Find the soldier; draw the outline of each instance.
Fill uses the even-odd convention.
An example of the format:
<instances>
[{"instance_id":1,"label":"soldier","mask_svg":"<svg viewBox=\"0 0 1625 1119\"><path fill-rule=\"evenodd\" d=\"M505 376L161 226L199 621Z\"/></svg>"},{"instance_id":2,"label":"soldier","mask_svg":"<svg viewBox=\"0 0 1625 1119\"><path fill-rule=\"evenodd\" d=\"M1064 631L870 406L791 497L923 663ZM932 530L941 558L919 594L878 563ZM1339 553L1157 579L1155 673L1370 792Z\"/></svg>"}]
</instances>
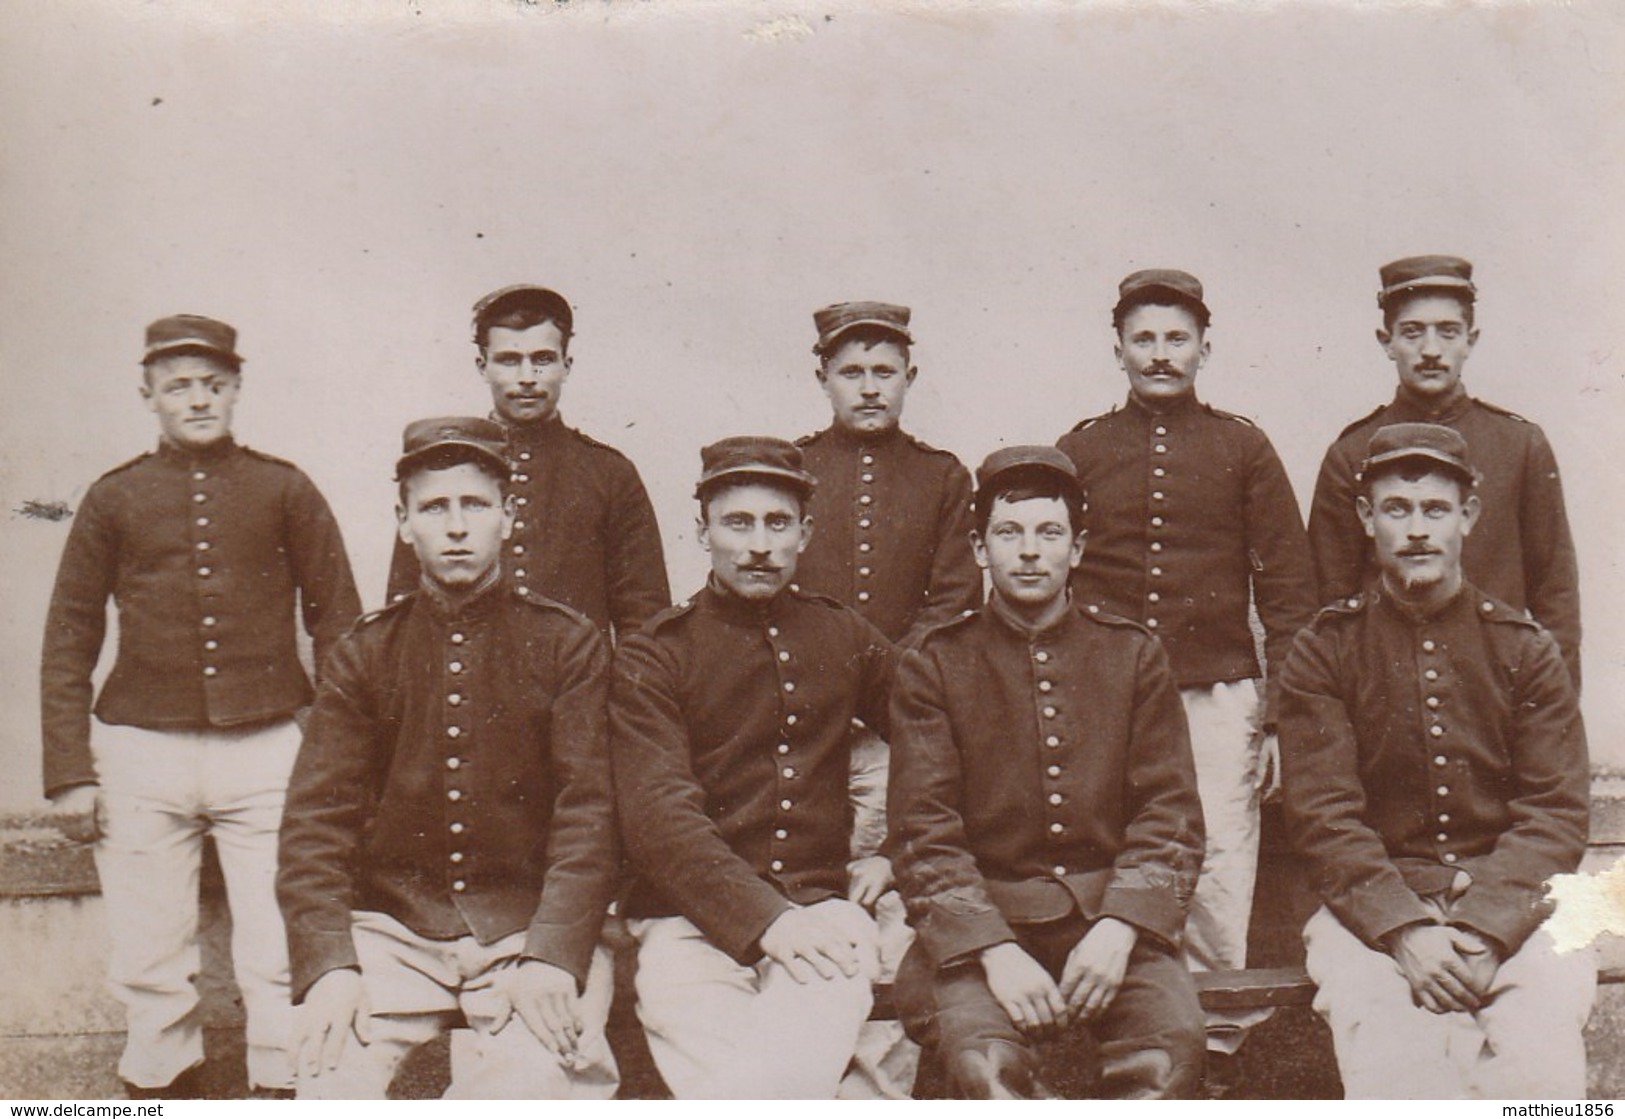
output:
<instances>
[{"instance_id":1,"label":"soldier","mask_svg":"<svg viewBox=\"0 0 1625 1119\"><path fill-rule=\"evenodd\" d=\"M300 733L294 718L313 695L295 644L295 607L313 641L317 667L360 608L338 526L321 494L296 466L235 443L230 430L243 379L234 328L207 317L176 314L147 327L141 392L162 433L157 449L109 472L92 485L78 511L60 565L46 625L41 678L45 789L76 839L92 839L111 932L111 983L126 1010L127 1040L118 1068L131 1098L183 1098L196 1090L204 1053L195 977L199 971L198 886L203 836L212 835L226 881L233 928L233 961L247 1016L247 1065L252 1095L285 1095L290 1088L288 959L274 888L277 830ZM92 676L103 646L109 596L118 608L118 656L92 711Z\"/></svg>"},{"instance_id":2,"label":"soldier","mask_svg":"<svg viewBox=\"0 0 1625 1119\"><path fill-rule=\"evenodd\" d=\"M1194 382L1210 353L1208 310L1200 281L1186 272L1160 269L1134 272L1122 281L1113 315L1117 358L1130 383L1126 405L1081 423L1058 442L1090 486L1090 543L1073 578L1073 591L1085 606L1140 621L1163 640L1185 706L1206 825L1207 849L1186 932L1186 959L1195 971L1244 967L1258 856L1260 796L1274 779L1274 680L1295 634L1314 614L1313 574L1299 509L1283 467L1267 437L1248 421L1198 401ZM1266 1014L1208 1014L1209 1094L1228 1092L1238 1070L1233 1058L1249 1027ZM1268 685L1260 696L1260 669L1248 613L1250 599L1263 628Z\"/></svg>"},{"instance_id":3,"label":"soldier","mask_svg":"<svg viewBox=\"0 0 1625 1119\"><path fill-rule=\"evenodd\" d=\"M656 1064L677 1098L833 1098L871 1005L876 966L875 922L851 897L855 890L848 864L852 812L848 801L849 729L854 716L884 734L892 655L890 642L862 617L832 600L791 589L811 527L805 510L815 484L795 446L782 440L749 436L726 439L703 449L698 540L710 554L711 580L695 597L659 615L617 649L610 705L611 735L622 832L635 877L623 909L638 947L638 1009Z\"/></svg>"},{"instance_id":4,"label":"soldier","mask_svg":"<svg viewBox=\"0 0 1625 1119\"><path fill-rule=\"evenodd\" d=\"M1323 602L1357 593L1375 572L1369 541L1356 512L1357 467L1375 430L1393 423L1425 421L1459 430L1473 452L1484 513L1462 556L1466 577L1492 596L1534 617L1554 635L1577 688L1580 682L1580 612L1577 565L1555 456L1540 427L1509 411L1469 396L1462 382L1463 369L1480 333L1474 322L1476 293L1471 263L1458 257L1433 255L1401 259L1381 267L1378 303L1384 319L1375 336L1398 371L1395 399L1345 428L1328 450L1318 476L1308 527Z\"/></svg>"},{"instance_id":5,"label":"soldier","mask_svg":"<svg viewBox=\"0 0 1625 1119\"><path fill-rule=\"evenodd\" d=\"M899 428L904 402L917 373L910 359L910 308L878 302L847 302L815 311L817 377L831 403L834 421L826 429L798 440L808 470L820 481L809 506L817 531L797 567L801 588L832 597L861 613L896 644L979 605L982 579L970 550L970 475L952 454L929 446ZM887 861L878 852L885 835L887 744L866 728L853 732L853 790L856 814L852 855L860 885L853 898L876 913L881 930L882 980L889 982L911 938ZM917 1069L918 1051L895 1021L866 1022L850 1074L843 1082L841 1098L909 1098Z\"/></svg>"},{"instance_id":6,"label":"soldier","mask_svg":"<svg viewBox=\"0 0 1625 1119\"><path fill-rule=\"evenodd\" d=\"M1085 1024L1100 1040L1103 1094L1118 1098L1189 1098L1201 1083L1203 1023L1193 981L1179 954L1181 932L1202 856L1202 817L1184 717L1166 654L1144 627L1074 602L1066 583L1084 552L1082 488L1069 458L1052 447L1011 447L991 454L977 473L975 556L991 572L993 591L985 607L931 631L903 659L892 707L894 739L890 846L918 939L900 969L895 995L911 1034L940 1049L953 1089L970 1099L1044 1096L1030 1042Z\"/></svg>"},{"instance_id":7,"label":"soldier","mask_svg":"<svg viewBox=\"0 0 1625 1119\"><path fill-rule=\"evenodd\" d=\"M1585 737L1574 689L1555 640L1534 621L1472 585L1463 575L1464 546L1483 524L1467 445L1457 430L1435 424L1405 423L1378 428L1361 465L1357 513L1374 547L1379 576L1363 593L1327 607L1298 639L1283 669L1280 715L1286 805L1294 842L1309 860L1324 904L1304 927L1308 972L1320 987L1314 1004L1331 1028L1345 1091L1350 1098L1583 1098L1586 1090L1585 1026L1595 989L1594 965L1587 952L1557 953L1541 922L1549 911L1543 883L1578 866L1586 844L1589 778Z\"/></svg>"},{"instance_id":8,"label":"soldier","mask_svg":"<svg viewBox=\"0 0 1625 1119\"><path fill-rule=\"evenodd\" d=\"M671 602L658 524L636 467L623 454L563 424L558 404L571 369L572 310L565 298L546 288L523 284L493 291L474 306L473 339L479 351L476 363L492 395L494 419L506 428L516 514L504 571L521 595L538 594L569 605L590 617L606 635L629 633ZM390 601L418 587L420 572L412 548L397 538L388 583Z\"/></svg>"},{"instance_id":9,"label":"soldier","mask_svg":"<svg viewBox=\"0 0 1625 1119\"><path fill-rule=\"evenodd\" d=\"M297 1012L301 1098L382 1098L401 1059L461 1016L472 1030L454 1054L449 1095L460 1098L610 1098L619 1081L604 1035L612 984L608 952L596 946L618 865L605 719L609 650L595 627L580 613L501 580L501 554L514 520L502 426L488 420L452 417L409 424L397 468L400 535L412 546L422 572L420 590L361 620L334 650L294 772L282 834L278 895L286 915Z\"/></svg>"}]
</instances>

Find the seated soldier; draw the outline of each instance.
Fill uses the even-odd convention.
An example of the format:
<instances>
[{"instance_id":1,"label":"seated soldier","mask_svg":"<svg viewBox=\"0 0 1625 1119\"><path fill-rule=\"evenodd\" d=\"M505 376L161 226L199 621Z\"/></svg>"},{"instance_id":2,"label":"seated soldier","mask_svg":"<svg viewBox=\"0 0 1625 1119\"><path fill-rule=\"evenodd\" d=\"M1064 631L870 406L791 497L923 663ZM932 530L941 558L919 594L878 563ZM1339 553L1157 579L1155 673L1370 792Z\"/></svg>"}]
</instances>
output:
<instances>
[{"instance_id":1,"label":"seated soldier","mask_svg":"<svg viewBox=\"0 0 1625 1119\"><path fill-rule=\"evenodd\" d=\"M638 946L638 1010L658 1069L677 1098L833 1098L870 1009L877 965L875 921L853 901L847 860L852 816L847 790L852 719L883 731L893 652L883 635L849 607L790 588L811 528L805 505L815 483L794 444L767 437L736 437L703 449L698 538L711 557L711 581L697 596L657 616L618 646L610 703L611 736L621 827L635 877L623 911Z\"/></svg>"},{"instance_id":2,"label":"seated soldier","mask_svg":"<svg viewBox=\"0 0 1625 1119\"><path fill-rule=\"evenodd\" d=\"M1309 975L1320 985L1314 1006L1330 1025L1346 1095L1351 1098L1584 1098L1587 1072L1582 1035L1596 986L1593 961L1585 951L1559 956L1541 925L1549 909L1542 886L1551 876L1576 870L1586 843L1589 781L1585 737L1573 686L1556 642L1538 624L1463 580L1462 545L1480 516L1465 439L1447 426L1407 422L1379 428L1369 442L1356 503L1381 574L1363 593L1328 607L1299 636L1284 668L1280 724L1286 809L1295 844L1308 857L1323 904L1304 929Z\"/></svg>"},{"instance_id":3,"label":"seated soldier","mask_svg":"<svg viewBox=\"0 0 1625 1119\"><path fill-rule=\"evenodd\" d=\"M1069 457L1050 447L1010 447L991 454L978 471L973 545L977 560L992 576L993 592L983 608L932 630L903 658L893 700L889 848L918 938L898 973L895 998L911 1036L939 1050L953 1090L972 1099L1044 1096L1032 1043L1075 1025L1088 1027L1100 1042L1102 1094L1120 1098L1190 1098L1201 1083L1205 1029L1193 981L1180 955L1180 938L1202 859L1203 827L1185 717L1165 653L1141 625L1073 604L1066 584L1083 553L1082 488Z\"/></svg>"},{"instance_id":4,"label":"seated soldier","mask_svg":"<svg viewBox=\"0 0 1625 1119\"><path fill-rule=\"evenodd\" d=\"M502 430L488 419L447 418L411 423L397 468L400 531L422 566L420 589L360 621L333 651L296 764L281 833L278 893L287 923L293 974L299 1092L303 1098L382 1098L402 1058L461 1018L472 1034L455 1052L449 1096L461 1098L609 1098L619 1079L603 1033L612 988L609 954L595 947L618 867L604 710L610 656L595 624L573 610L534 594L523 596L500 578L499 557L513 521Z\"/></svg>"}]
</instances>

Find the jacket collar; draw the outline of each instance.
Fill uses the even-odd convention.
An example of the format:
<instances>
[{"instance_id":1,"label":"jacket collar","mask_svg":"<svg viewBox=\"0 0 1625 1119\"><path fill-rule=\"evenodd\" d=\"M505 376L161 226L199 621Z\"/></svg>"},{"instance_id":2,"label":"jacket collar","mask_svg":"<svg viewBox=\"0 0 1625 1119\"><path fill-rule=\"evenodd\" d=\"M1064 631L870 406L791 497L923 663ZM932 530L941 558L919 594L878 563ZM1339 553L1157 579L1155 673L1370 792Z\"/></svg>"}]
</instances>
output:
<instances>
[{"instance_id":1,"label":"jacket collar","mask_svg":"<svg viewBox=\"0 0 1625 1119\"><path fill-rule=\"evenodd\" d=\"M533 450L549 448L561 441L569 430L556 411L551 418L539 422L522 424L509 423L494 411L490 415L491 419L503 426L511 447Z\"/></svg>"},{"instance_id":2,"label":"jacket collar","mask_svg":"<svg viewBox=\"0 0 1625 1119\"><path fill-rule=\"evenodd\" d=\"M1456 390L1439 408L1431 410L1425 408L1401 389L1397 390L1385 422L1429 422L1450 424L1462 417L1472 405L1473 399L1459 383Z\"/></svg>"},{"instance_id":3,"label":"jacket collar","mask_svg":"<svg viewBox=\"0 0 1625 1119\"><path fill-rule=\"evenodd\" d=\"M1066 597L1066 608L1058 613L1054 619L1044 626L1034 627L1019 615L995 590L990 591L985 611L998 623L1011 630L1030 643L1047 634L1052 634L1068 623L1076 611L1069 588L1063 592Z\"/></svg>"},{"instance_id":4,"label":"jacket collar","mask_svg":"<svg viewBox=\"0 0 1625 1119\"><path fill-rule=\"evenodd\" d=\"M1197 411L1202 407L1194 390L1176 399L1159 411L1154 411L1130 390L1124 410L1148 421L1167 417L1188 415Z\"/></svg>"},{"instance_id":5,"label":"jacket collar","mask_svg":"<svg viewBox=\"0 0 1625 1119\"><path fill-rule=\"evenodd\" d=\"M201 448L182 447L163 438L159 440L157 454L163 461L179 464L187 464L205 462L218 462L232 454L238 448L233 436L227 435L220 439Z\"/></svg>"},{"instance_id":6,"label":"jacket collar","mask_svg":"<svg viewBox=\"0 0 1625 1119\"><path fill-rule=\"evenodd\" d=\"M780 619L786 610L785 604L793 592L786 588L764 603L744 599L723 587L713 575L708 577L706 585L696 597L701 606L731 625L758 627Z\"/></svg>"},{"instance_id":7,"label":"jacket collar","mask_svg":"<svg viewBox=\"0 0 1625 1119\"><path fill-rule=\"evenodd\" d=\"M896 425L881 433L859 435L852 432L838 424L831 424L828 429L832 442L837 446L845 448L878 448L891 446L903 441L904 435L900 425Z\"/></svg>"},{"instance_id":8,"label":"jacket collar","mask_svg":"<svg viewBox=\"0 0 1625 1119\"><path fill-rule=\"evenodd\" d=\"M1367 593L1373 598L1375 607L1386 611L1406 624L1412 626L1456 620L1458 615L1472 613L1472 602L1481 597L1464 578L1455 594L1444 603L1429 611L1424 611L1411 606L1389 593L1379 575L1371 583Z\"/></svg>"},{"instance_id":9,"label":"jacket collar","mask_svg":"<svg viewBox=\"0 0 1625 1119\"><path fill-rule=\"evenodd\" d=\"M479 583L465 591L449 592L424 574L421 578L420 587L423 599L434 619L445 622L481 617L494 611L501 598L501 566L498 562Z\"/></svg>"}]
</instances>

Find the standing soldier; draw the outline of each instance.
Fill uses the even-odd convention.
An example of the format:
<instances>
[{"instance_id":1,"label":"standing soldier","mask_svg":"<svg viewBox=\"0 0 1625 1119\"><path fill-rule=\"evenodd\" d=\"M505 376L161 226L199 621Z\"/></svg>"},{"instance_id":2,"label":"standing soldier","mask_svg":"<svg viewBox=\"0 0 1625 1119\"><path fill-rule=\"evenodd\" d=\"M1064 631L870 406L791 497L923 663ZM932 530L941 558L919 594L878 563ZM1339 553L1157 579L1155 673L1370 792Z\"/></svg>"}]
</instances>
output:
<instances>
[{"instance_id":1,"label":"standing soldier","mask_svg":"<svg viewBox=\"0 0 1625 1119\"><path fill-rule=\"evenodd\" d=\"M798 584L805 590L830 596L861 613L892 641L900 644L980 603L982 580L970 548L970 475L952 454L927 445L899 428L905 399L918 371L911 363L910 308L879 302L846 302L815 311L817 377L830 401L834 420L828 428L798 440L808 469L820 482L808 505L817 531L798 565ZM879 851L884 835L888 745L867 728L854 731L853 790L856 814L852 855L866 884L857 899L876 913L881 929L883 980L889 981L910 939L900 900L888 889L891 868ZM842 1098L908 1098L917 1069L918 1049L904 1037L899 1022L867 1022L842 1092Z\"/></svg>"},{"instance_id":2,"label":"standing soldier","mask_svg":"<svg viewBox=\"0 0 1625 1119\"><path fill-rule=\"evenodd\" d=\"M1361 465L1356 513L1374 547L1378 575L1360 594L1326 607L1297 640L1283 669L1280 716L1287 815L1295 843L1310 861L1323 905L1305 925L1306 966L1318 989L1314 1006L1329 1024L1348 1098L1580 1099L1586 1093L1585 1027L1595 992L1594 960L1586 951L1559 952L1541 925L1550 910L1545 884L1578 868L1587 837L1589 770L1584 730L1573 685L1551 634L1464 579L1461 556L1489 511L1480 505L1467 443L1449 426L1405 422L1378 428Z\"/></svg>"},{"instance_id":3,"label":"standing soldier","mask_svg":"<svg viewBox=\"0 0 1625 1119\"><path fill-rule=\"evenodd\" d=\"M474 306L473 339L479 351L475 362L491 392L494 419L505 427L512 464L511 492L517 509L512 538L506 543L505 574L521 595L538 594L565 603L591 618L607 636L628 634L671 602L662 546L654 511L635 466L619 452L563 424L558 405L573 362L568 352L573 330L572 308L560 294L539 286L520 283L483 296ZM396 599L419 586L420 567L410 546L397 538L388 581L388 599Z\"/></svg>"},{"instance_id":4,"label":"standing soldier","mask_svg":"<svg viewBox=\"0 0 1625 1119\"><path fill-rule=\"evenodd\" d=\"M282 835L278 890L287 919L298 1021L297 1033L301 1098L382 1098L401 1059L462 1017L469 1028L454 1051L449 1096L457 1098L610 1098L619 1080L604 1035L612 984L608 951L596 945L618 866L604 709L609 667L605 640L583 615L537 594L521 596L500 578L501 554L514 520L502 428L488 419L450 417L409 424L397 468L399 526L425 572L420 590L363 619L335 648L293 776Z\"/></svg>"},{"instance_id":5,"label":"standing soldier","mask_svg":"<svg viewBox=\"0 0 1625 1119\"><path fill-rule=\"evenodd\" d=\"M277 1095L291 1089L288 958L274 890L278 825L300 735L294 716L313 696L296 648L296 611L313 639L317 667L360 609L338 525L321 495L300 469L235 442L230 429L242 381L234 328L203 316L176 315L147 327L142 395L161 428L158 448L102 476L85 495L61 560L45 632L41 681L45 792L67 814L76 837L99 838L95 854L111 931L111 982L127 1013L127 1041L118 1069L132 1098L183 1097L195 1090L204 1052L198 1006L198 887L203 836L212 835L226 881L232 919L234 968L246 1009L250 1091ZM92 710L92 675L103 646L108 598L118 610L118 658Z\"/></svg>"},{"instance_id":6,"label":"standing soldier","mask_svg":"<svg viewBox=\"0 0 1625 1119\"><path fill-rule=\"evenodd\" d=\"M1358 465L1373 434L1383 426L1404 422L1434 422L1459 430L1472 450L1484 510L1482 520L1467 542L1463 560L1467 579L1514 609L1527 612L1554 634L1577 689L1579 685L1581 628L1577 565L1555 456L1540 427L1518 415L1469 396L1462 382L1463 368L1478 339L1471 263L1458 257L1435 255L1402 259L1381 267L1378 303L1384 319L1375 336L1399 373L1395 399L1344 429L1328 451L1320 469L1309 519L1309 533L1323 602L1356 594L1374 573L1371 547L1356 511Z\"/></svg>"},{"instance_id":7,"label":"standing soldier","mask_svg":"<svg viewBox=\"0 0 1625 1119\"><path fill-rule=\"evenodd\" d=\"M853 899L861 884L848 864L852 814L847 797L853 718L884 732L893 647L869 622L837 602L793 589L798 561L812 530L805 506L815 484L793 443L748 435L724 440L703 449L698 538L711 557L711 579L697 596L664 612L618 646L610 702L611 738L622 833L635 876L623 911L638 946L638 1011L657 1065L677 1098L834 1098L870 1009L876 968L876 923Z\"/></svg>"},{"instance_id":8,"label":"standing soldier","mask_svg":"<svg viewBox=\"0 0 1625 1119\"><path fill-rule=\"evenodd\" d=\"M1193 971L1244 967L1258 856L1260 791L1273 776L1275 678L1296 633L1314 614L1313 574L1301 516L1287 476L1268 438L1249 421L1198 401L1194 383L1211 350L1205 334L1211 319L1199 280L1181 270L1136 271L1121 282L1112 321L1119 340L1114 350L1131 388L1125 406L1081 423L1058 443L1089 482L1089 545L1074 576L1073 589L1086 607L1136 620L1161 637L1187 713L1207 836L1206 853L1186 933L1186 955ZM1208 1014L1209 1093L1223 1094L1235 1077L1234 1056L1249 1027L1265 1015ZM1262 622L1268 684L1262 697L1249 602Z\"/></svg>"}]
</instances>

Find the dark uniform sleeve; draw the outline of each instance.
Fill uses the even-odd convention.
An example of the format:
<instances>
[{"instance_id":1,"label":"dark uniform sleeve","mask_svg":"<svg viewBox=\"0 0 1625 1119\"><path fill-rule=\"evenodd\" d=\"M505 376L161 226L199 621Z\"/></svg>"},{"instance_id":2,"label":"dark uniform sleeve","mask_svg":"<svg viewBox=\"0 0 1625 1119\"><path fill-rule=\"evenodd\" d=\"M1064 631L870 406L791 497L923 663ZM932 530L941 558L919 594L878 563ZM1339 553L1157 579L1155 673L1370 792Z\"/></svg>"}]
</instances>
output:
<instances>
[{"instance_id":1,"label":"dark uniform sleeve","mask_svg":"<svg viewBox=\"0 0 1625 1119\"><path fill-rule=\"evenodd\" d=\"M93 687L92 677L104 643L108 599L113 590L118 550L117 532L105 507L105 488L93 485L74 518L58 570L47 618L41 662L41 697L44 793L51 798L76 785L96 783L90 740Z\"/></svg>"},{"instance_id":2,"label":"dark uniform sleeve","mask_svg":"<svg viewBox=\"0 0 1625 1119\"><path fill-rule=\"evenodd\" d=\"M1014 932L991 899L966 835L961 809L963 787L959 748L945 704L945 690L938 665L927 653L912 651L903 654L891 706L891 768L888 807L890 830L887 846L910 918L923 949L938 967L964 961L992 945L1015 940Z\"/></svg>"},{"instance_id":3,"label":"dark uniform sleeve","mask_svg":"<svg viewBox=\"0 0 1625 1119\"><path fill-rule=\"evenodd\" d=\"M927 594L927 603L915 619L905 643L910 644L929 628L952 619L967 610L979 608L982 601L982 575L974 557L969 540L973 525L971 510L972 490L970 475L963 465L955 460L950 466L943 488L941 505L936 516L937 533Z\"/></svg>"},{"instance_id":4,"label":"dark uniform sleeve","mask_svg":"<svg viewBox=\"0 0 1625 1119\"><path fill-rule=\"evenodd\" d=\"M1472 860L1472 884L1452 908L1453 921L1487 935L1503 949L1503 959L1516 951L1550 911L1544 900L1544 883L1553 875L1575 871L1584 853L1588 829L1589 764L1585 735L1575 692L1554 640L1547 634L1532 635L1515 677L1513 782L1516 790L1508 804L1514 823L1500 836L1490 855Z\"/></svg>"},{"instance_id":5,"label":"dark uniform sleeve","mask_svg":"<svg viewBox=\"0 0 1625 1119\"><path fill-rule=\"evenodd\" d=\"M1329 636L1313 629L1302 632L1287 659L1281 681L1279 724L1286 817L1295 848L1309 860L1314 889L1343 924L1373 948L1383 949L1382 938L1400 927L1429 919L1429 912L1392 862L1382 837L1365 822L1368 798L1359 774L1359 749L1353 725L1340 688L1335 644Z\"/></svg>"},{"instance_id":6,"label":"dark uniform sleeve","mask_svg":"<svg viewBox=\"0 0 1625 1119\"><path fill-rule=\"evenodd\" d=\"M527 933L525 955L571 971L582 991L608 903L613 896L618 859L606 709L610 665L607 646L595 627L585 619L571 631L560 652L559 667L562 677L550 714L551 765L558 787L548 841L548 863L540 903Z\"/></svg>"},{"instance_id":7,"label":"dark uniform sleeve","mask_svg":"<svg viewBox=\"0 0 1625 1119\"><path fill-rule=\"evenodd\" d=\"M1366 561L1367 539L1356 509L1355 464L1339 451L1335 441L1321 464L1312 500L1307 532L1318 586L1317 606L1361 591Z\"/></svg>"},{"instance_id":8,"label":"dark uniform sleeve","mask_svg":"<svg viewBox=\"0 0 1625 1119\"><path fill-rule=\"evenodd\" d=\"M1125 790L1137 809L1128 822L1101 903L1100 915L1120 918L1175 949L1178 945L1201 865L1204 846L1204 827L1186 718L1168 660L1160 642L1142 642L1135 667L1135 700Z\"/></svg>"},{"instance_id":9,"label":"dark uniform sleeve","mask_svg":"<svg viewBox=\"0 0 1625 1119\"><path fill-rule=\"evenodd\" d=\"M1580 660L1581 627L1577 559L1566 512L1561 483L1553 450L1538 427L1531 426L1533 430L1520 491L1522 507L1519 511L1526 587L1526 602L1531 614L1555 636L1577 693L1581 687Z\"/></svg>"},{"instance_id":10,"label":"dark uniform sleeve","mask_svg":"<svg viewBox=\"0 0 1625 1119\"><path fill-rule=\"evenodd\" d=\"M1245 532L1251 565L1254 603L1265 631L1266 697L1263 725L1272 727L1278 699L1280 670L1299 631L1312 620L1317 607L1314 572L1309 547L1295 495L1282 464L1267 438L1260 434L1248 478Z\"/></svg>"},{"instance_id":11,"label":"dark uniform sleeve","mask_svg":"<svg viewBox=\"0 0 1625 1119\"><path fill-rule=\"evenodd\" d=\"M705 793L692 769L688 736L678 691L677 668L656 641L637 633L621 644L615 654L610 697L610 736L618 808L627 852L637 872L723 951L747 966L761 957L759 937L791 904L747 862L732 850L706 812Z\"/></svg>"},{"instance_id":12,"label":"dark uniform sleeve","mask_svg":"<svg viewBox=\"0 0 1625 1119\"><path fill-rule=\"evenodd\" d=\"M612 522L606 527L607 569L605 573L609 614L618 638L633 633L655 614L672 604L660 532L652 504L635 467L627 460L616 499L610 512Z\"/></svg>"},{"instance_id":13,"label":"dark uniform sleeve","mask_svg":"<svg viewBox=\"0 0 1625 1119\"><path fill-rule=\"evenodd\" d=\"M379 724L359 642L353 634L335 646L317 696L291 778L279 837L277 894L287 928L294 1003L298 1003L321 976L330 970L359 967L351 931L356 865L364 828L386 775Z\"/></svg>"},{"instance_id":14,"label":"dark uniform sleeve","mask_svg":"<svg viewBox=\"0 0 1625 1119\"><path fill-rule=\"evenodd\" d=\"M285 525L291 565L299 593L304 624L313 641L315 675L320 682L328 653L361 614L359 598L340 530L326 500L303 472L298 472L289 493Z\"/></svg>"}]
</instances>

